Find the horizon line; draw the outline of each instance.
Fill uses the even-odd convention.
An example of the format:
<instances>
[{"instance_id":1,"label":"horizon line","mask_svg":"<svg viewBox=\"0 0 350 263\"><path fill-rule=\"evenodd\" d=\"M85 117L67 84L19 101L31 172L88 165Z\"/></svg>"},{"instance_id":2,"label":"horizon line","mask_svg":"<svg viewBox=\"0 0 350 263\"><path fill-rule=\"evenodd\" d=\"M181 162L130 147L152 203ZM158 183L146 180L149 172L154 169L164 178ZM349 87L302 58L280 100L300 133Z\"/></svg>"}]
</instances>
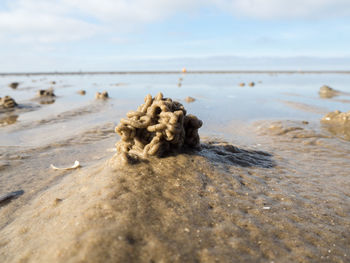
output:
<instances>
[{"instance_id":1,"label":"horizon line","mask_svg":"<svg viewBox=\"0 0 350 263\"><path fill-rule=\"evenodd\" d=\"M0 76L27 76L50 75L114 75L112 74L119 75L128 74L132 75L155 74L350 74L350 70L190 70L183 72L182 70L178 71L173 70L167 71L155 70L150 71L59 71L37 72L0 72Z\"/></svg>"}]
</instances>

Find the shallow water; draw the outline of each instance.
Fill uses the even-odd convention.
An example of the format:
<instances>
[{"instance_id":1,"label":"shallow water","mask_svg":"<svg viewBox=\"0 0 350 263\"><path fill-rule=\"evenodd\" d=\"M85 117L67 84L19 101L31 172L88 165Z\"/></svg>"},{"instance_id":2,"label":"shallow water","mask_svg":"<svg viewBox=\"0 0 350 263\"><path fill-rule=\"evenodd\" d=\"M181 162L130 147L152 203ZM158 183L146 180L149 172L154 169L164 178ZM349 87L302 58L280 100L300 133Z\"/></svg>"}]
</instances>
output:
<instances>
[{"instance_id":1,"label":"shallow water","mask_svg":"<svg viewBox=\"0 0 350 263\"><path fill-rule=\"evenodd\" d=\"M106 261L116 258L121 262L129 261L158 262L170 258L175 262L229 262L235 255L236 261L287 262L348 262L350 238L350 143L346 134L322 125L319 120L327 113L335 110L350 111L350 74L341 74L149 74L139 75L24 76L0 77L0 96L11 95L21 108L0 114L0 195L23 189L24 194L0 206L0 259L15 262L26 259L34 262L51 260L64 262L68 260ZM129 168L112 168L104 163L114 155L113 149L118 137L114 132L114 127L128 110L136 109L147 93L154 95L159 92L183 103L188 112L199 117L205 123L199 131L204 145L199 153L174 156ZM36 90L54 87L56 96L52 104L42 104L36 97ZM324 83L342 92L339 96L328 98L319 97L318 90ZM83 167L78 171L52 171L50 164L69 167L78 159ZM103 101L95 101L95 92L107 90L111 98ZM107 225L103 220L107 215L96 208L106 205L111 215ZM55 198L66 196L62 206L53 205ZM239 87L239 82L256 82L254 87ZM7 85L14 81L21 82L15 91ZM47 238L52 242L47 251L41 249ZM187 95L196 98L191 104L184 101ZM66 232L60 242L55 241L64 228ZM75 220L81 220L86 225L79 227L74 225ZM82 89L87 90L84 97L76 92ZM64 250L63 244L70 244L70 251ZM109 195L124 196L120 200ZM31 229L23 231L24 223ZM68 227L63 225L65 221L72 224ZM51 257L49 251L58 252Z\"/></svg>"}]
</instances>

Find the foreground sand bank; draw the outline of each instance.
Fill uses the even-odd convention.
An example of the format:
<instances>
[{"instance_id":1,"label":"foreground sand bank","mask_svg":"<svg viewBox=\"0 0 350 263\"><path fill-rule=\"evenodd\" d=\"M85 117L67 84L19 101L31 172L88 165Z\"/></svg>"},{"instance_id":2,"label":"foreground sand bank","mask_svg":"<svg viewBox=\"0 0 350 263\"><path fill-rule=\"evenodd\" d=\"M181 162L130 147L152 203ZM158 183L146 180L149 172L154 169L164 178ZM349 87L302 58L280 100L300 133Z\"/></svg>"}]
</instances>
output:
<instances>
[{"instance_id":1,"label":"foreground sand bank","mask_svg":"<svg viewBox=\"0 0 350 263\"><path fill-rule=\"evenodd\" d=\"M201 146L203 150L159 159L155 158L135 165L122 165L118 157L114 157L106 162L74 172L65 178L58 184L45 191L20 210L20 215L1 230L0 241L0 257L3 262L255 262L299 262L327 258L335 262L346 262L346 244L348 237L346 232L342 232L346 226L347 219L341 213L343 203L331 208L335 214L320 214L326 210L312 206L319 202L311 196L308 200L301 197L304 189L297 190L295 181L289 180L288 192L283 177L285 169L277 165L273 156L265 152L240 149L230 144L208 141Z\"/></svg>"}]
</instances>

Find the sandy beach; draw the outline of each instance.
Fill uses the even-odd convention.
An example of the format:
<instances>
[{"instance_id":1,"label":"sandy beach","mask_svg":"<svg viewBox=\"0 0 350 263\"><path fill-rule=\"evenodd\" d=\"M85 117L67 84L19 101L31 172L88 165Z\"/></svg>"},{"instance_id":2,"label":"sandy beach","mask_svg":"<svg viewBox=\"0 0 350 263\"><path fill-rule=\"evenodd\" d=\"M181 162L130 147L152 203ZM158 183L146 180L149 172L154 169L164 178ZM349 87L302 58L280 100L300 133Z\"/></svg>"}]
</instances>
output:
<instances>
[{"instance_id":1,"label":"sandy beach","mask_svg":"<svg viewBox=\"0 0 350 263\"><path fill-rule=\"evenodd\" d=\"M0 203L0 262L345 262L350 261L350 126L348 120L335 124L327 122L328 114L337 110L344 112L350 111L350 74L312 73L269 72L184 73L171 73L157 74L148 72L144 74L0 75L0 97L7 95L16 101L17 107L0 110L0 196L21 190ZM181 103L189 114L193 114L204 122L199 130L200 148L188 149L160 158L152 156L146 161L134 164L121 163L114 144L121 139L115 132L115 128L128 111L137 109L148 93L155 97L158 92ZM82 167L69 170L54 170L49 166L71 167L76 159ZM39 96L38 91L52 88L55 96ZM324 84L334 88L330 96L319 90ZM108 92L108 97L95 98L96 93ZM20 83L14 88L8 87L14 81Z\"/></svg>"}]
</instances>

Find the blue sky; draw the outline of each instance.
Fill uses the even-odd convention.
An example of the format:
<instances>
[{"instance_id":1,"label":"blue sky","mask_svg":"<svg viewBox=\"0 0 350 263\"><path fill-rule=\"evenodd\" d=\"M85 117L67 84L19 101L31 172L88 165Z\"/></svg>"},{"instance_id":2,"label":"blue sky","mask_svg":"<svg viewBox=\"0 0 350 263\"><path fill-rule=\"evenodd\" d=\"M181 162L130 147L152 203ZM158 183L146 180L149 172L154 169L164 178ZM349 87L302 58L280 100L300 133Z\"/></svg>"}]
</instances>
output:
<instances>
[{"instance_id":1,"label":"blue sky","mask_svg":"<svg viewBox=\"0 0 350 263\"><path fill-rule=\"evenodd\" d=\"M1 0L0 8L0 72L16 71L115 70L159 70L164 69L175 70L187 65L196 69L350 69L350 0L191 0L39 0Z\"/></svg>"}]
</instances>

